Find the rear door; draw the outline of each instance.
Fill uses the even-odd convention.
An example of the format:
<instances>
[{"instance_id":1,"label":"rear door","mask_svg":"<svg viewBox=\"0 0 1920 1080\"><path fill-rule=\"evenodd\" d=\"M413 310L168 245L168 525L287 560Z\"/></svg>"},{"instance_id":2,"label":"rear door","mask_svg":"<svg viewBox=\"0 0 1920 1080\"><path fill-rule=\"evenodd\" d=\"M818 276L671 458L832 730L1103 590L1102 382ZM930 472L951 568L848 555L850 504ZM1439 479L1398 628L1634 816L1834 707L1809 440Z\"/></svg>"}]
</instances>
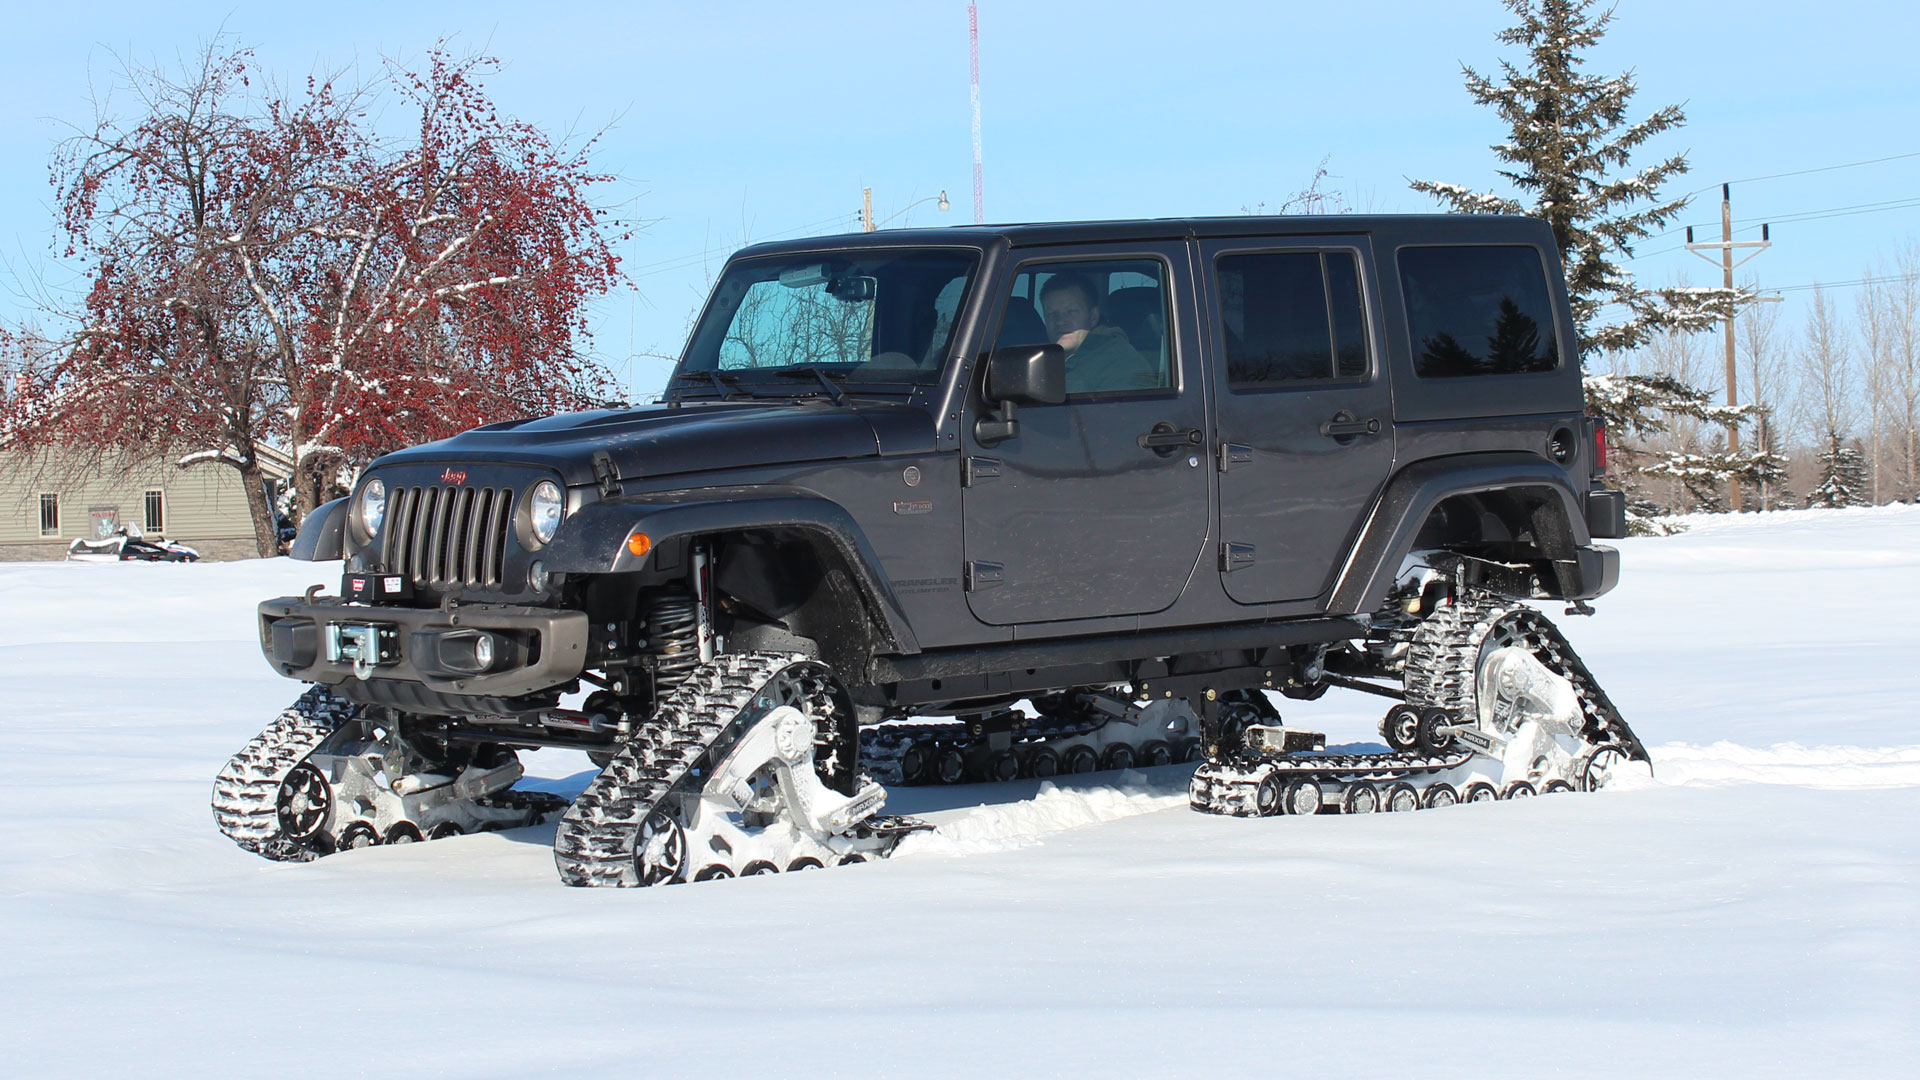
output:
<instances>
[{"instance_id":1,"label":"rear door","mask_svg":"<svg viewBox=\"0 0 1920 1080\"><path fill-rule=\"evenodd\" d=\"M1199 245L1210 300L1207 334L1218 421L1214 467L1220 471L1221 529L1220 570L1226 592L1239 603L1307 600L1326 596L1394 463L1390 383L1380 347L1370 244L1366 237L1332 236L1254 241L1207 241Z\"/></svg>"},{"instance_id":2,"label":"rear door","mask_svg":"<svg viewBox=\"0 0 1920 1080\"><path fill-rule=\"evenodd\" d=\"M969 605L979 620L1001 625L1156 612L1180 597L1208 545L1211 511L1204 392L1199 366L1189 247L1182 242L1024 252L1002 289L997 346L1042 344L1069 338L1067 401L1060 405L1020 407L1016 437L982 444L974 429L983 407L976 391L965 431L964 527Z\"/></svg>"}]
</instances>

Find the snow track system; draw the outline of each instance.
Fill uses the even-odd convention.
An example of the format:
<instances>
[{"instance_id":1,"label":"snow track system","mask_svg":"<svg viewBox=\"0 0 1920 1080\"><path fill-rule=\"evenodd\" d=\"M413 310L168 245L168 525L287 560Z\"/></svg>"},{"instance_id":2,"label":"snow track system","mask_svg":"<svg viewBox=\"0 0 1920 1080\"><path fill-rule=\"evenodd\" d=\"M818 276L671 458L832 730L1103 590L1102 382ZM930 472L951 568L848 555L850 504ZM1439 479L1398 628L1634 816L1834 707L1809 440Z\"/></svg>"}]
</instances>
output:
<instances>
[{"instance_id":1,"label":"snow track system","mask_svg":"<svg viewBox=\"0 0 1920 1080\"><path fill-rule=\"evenodd\" d=\"M471 832L519 827L547 820L567 805L552 795L510 790L523 774L517 758L507 749L431 764L394 733L367 717L361 709L316 684L229 761L216 778L211 806L220 829L243 849L280 861L305 861L343 849L414 842Z\"/></svg>"},{"instance_id":2,"label":"snow track system","mask_svg":"<svg viewBox=\"0 0 1920 1080\"><path fill-rule=\"evenodd\" d=\"M885 857L907 833L927 827L910 819L875 817L885 798L884 788L850 769L853 712L828 668L802 657L747 653L721 656L696 668L656 709L651 722L618 752L562 817L554 846L560 877L568 885L641 886L818 868Z\"/></svg>"},{"instance_id":3,"label":"snow track system","mask_svg":"<svg viewBox=\"0 0 1920 1080\"><path fill-rule=\"evenodd\" d=\"M1558 630L1540 613L1492 594L1463 588L1418 626L1407 652L1403 672L1406 700L1389 711L1381 726L1390 753L1331 754L1294 748L1300 733L1260 725L1248 728L1245 748L1200 765L1189 787L1192 806L1205 812L1238 816L1410 810L1597 788L1628 761L1647 762L1646 751Z\"/></svg>"},{"instance_id":4,"label":"snow track system","mask_svg":"<svg viewBox=\"0 0 1920 1080\"><path fill-rule=\"evenodd\" d=\"M1538 611L1458 584L1452 596L1411 627L1398 667L1404 690L1364 687L1402 699L1381 722L1387 750L1328 754L1322 737L1284 727L1265 694L1234 690L1206 703L1211 729L1185 701L1135 702L1123 688L1085 689L1036 699L1038 718L1010 710L944 722L890 720L861 732L850 699L830 668L803 655L747 652L691 663L575 800L513 789L524 773L513 750L490 742L458 743L397 730L406 717L357 705L315 685L232 758L214 782L213 812L221 830L243 848L271 859L303 861L344 849L532 825L559 818L553 852L560 879L571 886L635 887L817 868L882 859L924 822L880 815L888 784L1000 781L1185 762L1200 758L1203 732L1226 751L1200 763L1190 781L1190 804L1204 812L1239 816L1408 810L1597 787L1628 762L1648 760L1640 743L1558 630Z\"/></svg>"},{"instance_id":5,"label":"snow track system","mask_svg":"<svg viewBox=\"0 0 1920 1080\"><path fill-rule=\"evenodd\" d=\"M879 781L889 786L1004 781L1197 761L1202 754L1197 717L1180 701L1159 701L1137 704L1106 693L1080 692L1054 696L1036 718L1013 710L948 721L892 721L861 731L861 761Z\"/></svg>"}]
</instances>

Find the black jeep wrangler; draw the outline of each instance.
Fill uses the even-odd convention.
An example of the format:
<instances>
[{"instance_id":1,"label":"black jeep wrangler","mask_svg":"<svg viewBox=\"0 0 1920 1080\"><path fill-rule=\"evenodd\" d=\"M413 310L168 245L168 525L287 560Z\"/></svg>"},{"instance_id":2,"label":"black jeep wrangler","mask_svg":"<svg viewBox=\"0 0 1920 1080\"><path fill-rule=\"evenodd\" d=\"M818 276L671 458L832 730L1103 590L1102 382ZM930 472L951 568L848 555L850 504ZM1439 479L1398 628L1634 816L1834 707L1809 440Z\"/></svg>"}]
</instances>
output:
<instances>
[{"instance_id":1,"label":"black jeep wrangler","mask_svg":"<svg viewBox=\"0 0 1920 1080\"><path fill-rule=\"evenodd\" d=\"M761 244L727 264L659 404L496 424L375 460L352 495L310 514L292 550L296 559L345 560L341 589L261 604L260 645L276 671L314 687L228 764L215 785L216 819L241 846L278 859L523 824L563 810L555 853L565 882L633 886L878 858L921 823L879 815L886 784L998 779L1197 761L1194 806L1235 814L1397 810L1590 786L1644 751L1537 605L1546 599L1579 609L1616 583L1617 552L1592 540L1623 535L1623 497L1601 486L1606 436L1583 412L1581 372L1555 247L1545 223L1513 217L1354 217L1126 221L888 232ZM1313 699L1331 685L1394 697L1377 753L1327 754L1322 738L1281 725L1271 694ZM584 748L603 770L572 804L519 790L515 747Z\"/></svg>"}]
</instances>

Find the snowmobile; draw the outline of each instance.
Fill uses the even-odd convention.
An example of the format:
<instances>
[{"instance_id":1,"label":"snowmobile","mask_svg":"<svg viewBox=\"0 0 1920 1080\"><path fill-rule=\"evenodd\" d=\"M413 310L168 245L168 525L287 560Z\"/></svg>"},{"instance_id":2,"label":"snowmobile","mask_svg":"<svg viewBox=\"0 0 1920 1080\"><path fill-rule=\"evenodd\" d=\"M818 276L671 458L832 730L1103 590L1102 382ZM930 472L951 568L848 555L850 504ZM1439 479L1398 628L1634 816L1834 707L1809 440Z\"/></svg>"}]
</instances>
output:
<instances>
[{"instance_id":1,"label":"snowmobile","mask_svg":"<svg viewBox=\"0 0 1920 1080\"><path fill-rule=\"evenodd\" d=\"M148 540L137 526L127 525L118 528L111 534L97 540L78 538L69 545L67 560L89 562L143 561L154 562L193 562L201 559L198 550L187 545L162 538Z\"/></svg>"}]
</instances>

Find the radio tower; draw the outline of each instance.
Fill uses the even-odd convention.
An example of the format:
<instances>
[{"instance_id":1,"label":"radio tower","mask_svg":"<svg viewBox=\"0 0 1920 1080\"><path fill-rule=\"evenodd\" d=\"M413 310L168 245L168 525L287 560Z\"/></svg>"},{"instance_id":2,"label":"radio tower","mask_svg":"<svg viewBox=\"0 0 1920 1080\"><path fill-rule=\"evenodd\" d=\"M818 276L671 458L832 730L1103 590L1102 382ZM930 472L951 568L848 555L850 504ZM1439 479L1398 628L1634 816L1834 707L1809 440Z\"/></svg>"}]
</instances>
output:
<instances>
[{"instance_id":1,"label":"radio tower","mask_svg":"<svg viewBox=\"0 0 1920 1080\"><path fill-rule=\"evenodd\" d=\"M969 1L969 44L971 73L970 92L972 115L973 181L973 211L975 224L984 224L984 208L982 156L977 3Z\"/></svg>"}]
</instances>

